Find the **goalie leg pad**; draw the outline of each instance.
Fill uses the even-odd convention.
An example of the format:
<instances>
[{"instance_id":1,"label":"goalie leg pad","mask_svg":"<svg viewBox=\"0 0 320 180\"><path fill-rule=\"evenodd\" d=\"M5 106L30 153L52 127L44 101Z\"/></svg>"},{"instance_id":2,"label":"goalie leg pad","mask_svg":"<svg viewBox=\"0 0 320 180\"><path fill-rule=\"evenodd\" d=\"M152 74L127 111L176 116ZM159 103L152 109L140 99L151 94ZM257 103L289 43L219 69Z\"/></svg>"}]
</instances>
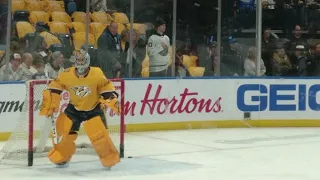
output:
<instances>
[{"instance_id":1,"label":"goalie leg pad","mask_svg":"<svg viewBox=\"0 0 320 180\"><path fill-rule=\"evenodd\" d=\"M120 158L118 152L110 138L109 134L102 121L100 117L101 116L97 116L93 118L92 118L87 121L85 121L83 126L90 140L98 155L103 166L107 167L111 167L120 162Z\"/></svg>"},{"instance_id":2,"label":"goalie leg pad","mask_svg":"<svg viewBox=\"0 0 320 180\"><path fill-rule=\"evenodd\" d=\"M64 163L70 161L72 156L75 152L76 150L76 146L74 141L77 139L78 134L75 132L70 132L73 123L72 122L64 113L61 113L57 119L56 122L56 137L58 138L58 142L59 143L55 144L55 140L53 138L53 148L49 151L48 156L49 160L55 164L59 164Z\"/></svg>"}]
</instances>

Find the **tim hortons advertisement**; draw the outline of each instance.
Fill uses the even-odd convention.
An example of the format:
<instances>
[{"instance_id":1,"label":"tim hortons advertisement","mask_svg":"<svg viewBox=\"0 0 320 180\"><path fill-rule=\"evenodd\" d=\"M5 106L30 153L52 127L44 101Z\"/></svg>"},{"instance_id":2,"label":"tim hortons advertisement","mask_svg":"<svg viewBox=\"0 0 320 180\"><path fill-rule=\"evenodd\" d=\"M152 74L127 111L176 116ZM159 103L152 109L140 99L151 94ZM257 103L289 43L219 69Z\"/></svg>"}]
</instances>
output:
<instances>
[{"instance_id":1,"label":"tim hortons advertisement","mask_svg":"<svg viewBox=\"0 0 320 180\"><path fill-rule=\"evenodd\" d=\"M184 79L180 80L173 79L169 80L127 80L125 88L126 100L124 111L126 115L126 123L129 124L163 122L199 121L200 120L218 120L229 119L224 113L231 110L227 105L230 100L235 99L235 95L232 96L232 85L223 86L221 81L210 79Z\"/></svg>"},{"instance_id":2,"label":"tim hortons advertisement","mask_svg":"<svg viewBox=\"0 0 320 180\"><path fill-rule=\"evenodd\" d=\"M225 120L239 118L240 114L235 112L236 105L232 106L228 105L230 101L235 101L236 97L232 91L235 89L231 82L224 84L221 80L207 79L195 79L193 80L129 80L125 82L125 101L124 112L126 116L126 124L152 123L163 122L195 121L202 120ZM0 131L9 131L13 129L19 121L27 124L28 118L27 110L23 110L26 92L25 84L0 84L1 93L0 96L0 121L6 121L6 126L0 126ZM40 106L42 97L41 93L41 89L35 89L36 94L34 104L36 129L42 125L45 118L38 116ZM120 118L116 117L112 112L107 112L108 120L117 124ZM63 93L61 97L62 99L61 107L64 109L68 101L68 94ZM225 82L231 80L223 80Z\"/></svg>"}]
</instances>

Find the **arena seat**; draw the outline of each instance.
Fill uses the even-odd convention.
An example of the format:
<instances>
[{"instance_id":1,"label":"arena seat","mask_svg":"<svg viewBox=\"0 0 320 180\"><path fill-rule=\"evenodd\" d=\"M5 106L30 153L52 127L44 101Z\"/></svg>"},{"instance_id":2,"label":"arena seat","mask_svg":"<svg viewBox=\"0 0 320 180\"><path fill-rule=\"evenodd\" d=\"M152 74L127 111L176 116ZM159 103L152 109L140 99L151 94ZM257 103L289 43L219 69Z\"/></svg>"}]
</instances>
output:
<instances>
[{"instance_id":1,"label":"arena seat","mask_svg":"<svg viewBox=\"0 0 320 180\"><path fill-rule=\"evenodd\" d=\"M121 34L126 28L126 26L120 23L116 23L118 24L118 34Z\"/></svg>"},{"instance_id":2,"label":"arena seat","mask_svg":"<svg viewBox=\"0 0 320 180\"><path fill-rule=\"evenodd\" d=\"M104 12L94 12L91 14L91 18L93 22L98 22L106 24L110 24L110 21L111 23L114 19L111 16L111 15Z\"/></svg>"},{"instance_id":3,"label":"arena seat","mask_svg":"<svg viewBox=\"0 0 320 180\"><path fill-rule=\"evenodd\" d=\"M75 33L76 32L86 32L86 27L84 23L80 22L72 22L72 27Z\"/></svg>"},{"instance_id":4,"label":"arena seat","mask_svg":"<svg viewBox=\"0 0 320 180\"><path fill-rule=\"evenodd\" d=\"M50 28L50 32L57 36L63 46L63 52L62 52L65 57L70 57L73 51L72 40L70 33L70 29L69 29L72 25L71 23L69 24L63 22L59 22L53 21L54 22L49 22L48 24Z\"/></svg>"},{"instance_id":5,"label":"arena seat","mask_svg":"<svg viewBox=\"0 0 320 180\"><path fill-rule=\"evenodd\" d=\"M64 4L65 8L65 9L69 15L72 15L74 11L75 13L77 10L77 4L74 0L72 1L68 0L70 1L64 2L67 4Z\"/></svg>"},{"instance_id":6,"label":"arena seat","mask_svg":"<svg viewBox=\"0 0 320 180\"><path fill-rule=\"evenodd\" d=\"M73 13L71 17L73 22L81 22L85 24L86 22L86 13L84 12L77 11ZM90 22L90 17L89 20Z\"/></svg>"},{"instance_id":7,"label":"arena seat","mask_svg":"<svg viewBox=\"0 0 320 180\"><path fill-rule=\"evenodd\" d=\"M5 52L5 51L0 50L0 59L1 59Z\"/></svg>"},{"instance_id":8,"label":"arena seat","mask_svg":"<svg viewBox=\"0 0 320 180\"><path fill-rule=\"evenodd\" d=\"M52 22L53 21L57 21L61 22L70 23L72 22L71 18L66 12L60 11L55 11L51 13Z\"/></svg>"},{"instance_id":9,"label":"arena seat","mask_svg":"<svg viewBox=\"0 0 320 180\"><path fill-rule=\"evenodd\" d=\"M30 15L28 11L22 10L16 10L13 14L13 21L17 22L20 21L29 21L29 15Z\"/></svg>"},{"instance_id":10,"label":"arena seat","mask_svg":"<svg viewBox=\"0 0 320 180\"><path fill-rule=\"evenodd\" d=\"M33 24L35 24L39 22L43 22L44 23L49 22L50 17L48 13L44 11L32 11L30 14L29 18L29 22Z\"/></svg>"},{"instance_id":11,"label":"arena seat","mask_svg":"<svg viewBox=\"0 0 320 180\"><path fill-rule=\"evenodd\" d=\"M103 31L104 31L107 26L107 24L105 24L97 22L93 22L89 24L89 32L93 35L95 40L94 46L96 49L97 47L98 49L97 44L98 39Z\"/></svg>"},{"instance_id":12,"label":"arena seat","mask_svg":"<svg viewBox=\"0 0 320 180\"><path fill-rule=\"evenodd\" d=\"M183 55L183 60L182 58L183 64L184 65L186 66L186 68L195 67L197 66L197 63L198 57L194 56Z\"/></svg>"},{"instance_id":13,"label":"arena seat","mask_svg":"<svg viewBox=\"0 0 320 180\"><path fill-rule=\"evenodd\" d=\"M54 52L58 51L63 52L64 48L61 44L53 44L48 48L51 52Z\"/></svg>"},{"instance_id":14,"label":"arena seat","mask_svg":"<svg viewBox=\"0 0 320 180\"><path fill-rule=\"evenodd\" d=\"M203 67L191 67L189 68L188 69L188 70L190 74L190 76L195 77L201 77L205 74L204 73L205 68Z\"/></svg>"},{"instance_id":15,"label":"arena seat","mask_svg":"<svg viewBox=\"0 0 320 180\"><path fill-rule=\"evenodd\" d=\"M27 33L24 38L27 43L28 41L28 44L34 44L34 41L36 37L36 33Z\"/></svg>"},{"instance_id":16,"label":"arena seat","mask_svg":"<svg viewBox=\"0 0 320 180\"><path fill-rule=\"evenodd\" d=\"M64 34L70 34L70 32L68 24L63 22L58 22L54 21L52 22L48 22L49 28L50 26L50 31L51 33Z\"/></svg>"},{"instance_id":17,"label":"arena seat","mask_svg":"<svg viewBox=\"0 0 320 180\"><path fill-rule=\"evenodd\" d=\"M30 12L35 11L42 11L45 9L43 9L41 4L40 4L38 0L25 0L25 6L26 10Z\"/></svg>"},{"instance_id":18,"label":"arena seat","mask_svg":"<svg viewBox=\"0 0 320 180\"><path fill-rule=\"evenodd\" d=\"M18 10L26 10L25 5L25 4L24 0L13 0L12 3L12 8L11 9L13 13Z\"/></svg>"},{"instance_id":19,"label":"arena seat","mask_svg":"<svg viewBox=\"0 0 320 180\"><path fill-rule=\"evenodd\" d=\"M141 77L146 77L144 78L149 77L149 67L144 67L146 68L142 68Z\"/></svg>"},{"instance_id":20,"label":"arena seat","mask_svg":"<svg viewBox=\"0 0 320 180\"><path fill-rule=\"evenodd\" d=\"M142 63L142 68L150 67L149 66L149 57L146 53L146 55Z\"/></svg>"},{"instance_id":21,"label":"arena seat","mask_svg":"<svg viewBox=\"0 0 320 180\"><path fill-rule=\"evenodd\" d=\"M73 34L73 42L75 50L80 50L83 45L85 45L86 41L86 33L84 32L78 32ZM88 40L89 45L94 45L95 43L95 39L93 35L89 33Z\"/></svg>"},{"instance_id":22,"label":"arena seat","mask_svg":"<svg viewBox=\"0 0 320 180\"><path fill-rule=\"evenodd\" d=\"M55 11L65 11L64 2L65 1L51 1L47 0L45 1L41 1L40 4L42 4L43 9L50 14Z\"/></svg>"},{"instance_id":23,"label":"arena seat","mask_svg":"<svg viewBox=\"0 0 320 180\"><path fill-rule=\"evenodd\" d=\"M45 42L46 42L47 46L47 48L50 48L52 45L57 44L61 45L61 43L59 39L54 35L48 32L44 32L46 31L42 32L41 31L40 36L42 36L43 37Z\"/></svg>"},{"instance_id":24,"label":"arena seat","mask_svg":"<svg viewBox=\"0 0 320 180\"><path fill-rule=\"evenodd\" d=\"M101 34L102 33L98 34L93 34L94 36L95 41L94 46L95 49L99 48L98 47L98 40Z\"/></svg>"},{"instance_id":25,"label":"arena seat","mask_svg":"<svg viewBox=\"0 0 320 180\"><path fill-rule=\"evenodd\" d=\"M26 34L31 33L35 33L35 28L28 22L24 21L20 21L16 23L16 28L17 34L19 38L24 38Z\"/></svg>"},{"instance_id":26,"label":"arena seat","mask_svg":"<svg viewBox=\"0 0 320 180\"><path fill-rule=\"evenodd\" d=\"M169 65L171 65L173 60L172 51L172 46L170 46L169 51L170 57L169 61Z\"/></svg>"},{"instance_id":27,"label":"arena seat","mask_svg":"<svg viewBox=\"0 0 320 180\"><path fill-rule=\"evenodd\" d=\"M93 22L89 24L89 32L92 34L99 34L99 35L104 31L107 26L107 24L105 24L97 22Z\"/></svg>"},{"instance_id":28,"label":"arena seat","mask_svg":"<svg viewBox=\"0 0 320 180\"><path fill-rule=\"evenodd\" d=\"M146 31L148 27L147 25L138 23L134 23L133 25L133 29L139 30L138 31L140 35L145 35L146 33ZM131 27L131 26L129 22L128 24L125 25L129 28Z\"/></svg>"},{"instance_id":29,"label":"arena seat","mask_svg":"<svg viewBox=\"0 0 320 180\"><path fill-rule=\"evenodd\" d=\"M120 12L116 12L112 14L112 16L115 22L123 24L128 24L129 22L130 24L129 19L126 14Z\"/></svg>"}]
</instances>

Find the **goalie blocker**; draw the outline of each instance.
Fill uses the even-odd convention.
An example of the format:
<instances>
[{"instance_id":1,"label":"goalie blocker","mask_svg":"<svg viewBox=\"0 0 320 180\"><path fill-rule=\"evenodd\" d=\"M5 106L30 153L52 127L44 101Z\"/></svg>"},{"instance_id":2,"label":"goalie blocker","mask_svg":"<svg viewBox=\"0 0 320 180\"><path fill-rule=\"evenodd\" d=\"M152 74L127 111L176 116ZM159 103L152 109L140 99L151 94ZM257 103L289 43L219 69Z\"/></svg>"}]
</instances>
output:
<instances>
[{"instance_id":1,"label":"goalie blocker","mask_svg":"<svg viewBox=\"0 0 320 180\"><path fill-rule=\"evenodd\" d=\"M40 111L40 115L44 115L50 117L59 110L60 94L64 89L70 93L70 100L65 112L60 114L56 120L55 126L53 129L53 147L48 154L49 160L55 164L60 165L64 165L70 161L76 149L75 142L81 123L82 123L88 137L95 150L98 155L103 166L110 167L118 163L120 160L119 154L111 140L108 132L105 117L102 106L108 106L118 114L120 113L120 106L117 99L117 94L111 81L107 80L100 68L93 67L89 67L90 59L89 54L81 50L75 54L75 67L72 67L59 74L58 77L49 84L49 88L43 92L43 103ZM102 95L103 100L100 99Z\"/></svg>"}]
</instances>

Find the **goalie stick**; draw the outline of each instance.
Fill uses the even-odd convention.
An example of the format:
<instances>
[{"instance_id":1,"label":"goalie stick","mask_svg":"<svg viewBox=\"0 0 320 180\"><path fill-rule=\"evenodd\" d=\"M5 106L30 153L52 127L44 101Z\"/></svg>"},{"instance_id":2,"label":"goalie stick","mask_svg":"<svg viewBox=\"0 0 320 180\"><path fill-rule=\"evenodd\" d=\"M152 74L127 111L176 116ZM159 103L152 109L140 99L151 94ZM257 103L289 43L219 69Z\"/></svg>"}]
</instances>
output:
<instances>
[{"instance_id":1,"label":"goalie stick","mask_svg":"<svg viewBox=\"0 0 320 180\"><path fill-rule=\"evenodd\" d=\"M46 117L46 120L44 125L40 134L40 138L37 146L35 151L38 152L42 152L45 150L46 144L47 141L50 135L50 132L52 131L53 138L53 142L54 144L58 144L59 142L59 137L57 137L56 126L56 119L57 119L59 114L58 112L56 113L54 112L52 116L48 117ZM47 81L46 85L48 86L50 81L48 72L46 71L45 70L45 75L47 79ZM51 127L51 131L50 130ZM60 111L60 108L59 109Z\"/></svg>"}]
</instances>

